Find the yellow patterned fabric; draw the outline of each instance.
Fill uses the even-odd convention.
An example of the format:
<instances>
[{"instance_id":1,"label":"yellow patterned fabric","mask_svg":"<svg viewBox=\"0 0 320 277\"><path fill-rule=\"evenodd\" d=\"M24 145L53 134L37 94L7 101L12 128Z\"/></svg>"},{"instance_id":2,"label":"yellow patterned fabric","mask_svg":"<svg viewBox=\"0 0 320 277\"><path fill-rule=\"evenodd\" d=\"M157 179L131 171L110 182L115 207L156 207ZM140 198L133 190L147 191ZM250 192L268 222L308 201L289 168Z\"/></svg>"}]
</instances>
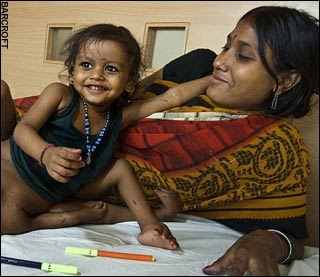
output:
<instances>
[{"instance_id":1,"label":"yellow patterned fabric","mask_svg":"<svg viewBox=\"0 0 320 277\"><path fill-rule=\"evenodd\" d=\"M122 131L116 145L116 156L126 158L130 163L151 206L156 209L161 203L153 191L157 188L164 188L177 192L183 206L181 211L219 221L239 231L248 232L260 228L271 228L280 230L298 238L308 237L305 221L306 207L306 180L310 173L308 153L300 133L289 121L265 116L257 113L226 109L218 107L206 95L201 95L182 106L165 112L172 113L199 112L217 113L221 120L203 121L198 117L196 121L185 120L143 119ZM152 97L163 92L176 83L158 79L140 99ZM34 103L36 97L15 100L19 117ZM108 202L124 205L115 186L110 193ZM225 114L232 115L226 120Z\"/></svg>"},{"instance_id":2,"label":"yellow patterned fabric","mask_svg":"<svg viewBox=\"0 0 320 277\"><path fill-rule=\"evenodd\" d=\"M155 208L161 204L154 193L155 189L161 187L177 192L183 205L183 211L196 215L220 221L242 231L249 231L258 228L277 228L297 237L306 237L307 233L305 225L306 203L306 180L310 172L308 160L308 153L300 133L291 123L285 120L266 116L248 111L247 117L229 120L209 121L182 121L154 119L144 119L126 129L121 133L117 146L117 156L126 158L130 163L150 203ZM192 111L225 112L232 114L243 114L243 111L230 110L217 107L203 94L197 101L205 106L191 105L173 109L166 112L188 112ZM160 90L164 90L175 84L167 81L157 81L153 89L155 93L149 91L146 97L152 97L159 90L159 86L163 86ZM111 193L110 201L120 203L115 193Z\"/></svg>"}]
</instances>

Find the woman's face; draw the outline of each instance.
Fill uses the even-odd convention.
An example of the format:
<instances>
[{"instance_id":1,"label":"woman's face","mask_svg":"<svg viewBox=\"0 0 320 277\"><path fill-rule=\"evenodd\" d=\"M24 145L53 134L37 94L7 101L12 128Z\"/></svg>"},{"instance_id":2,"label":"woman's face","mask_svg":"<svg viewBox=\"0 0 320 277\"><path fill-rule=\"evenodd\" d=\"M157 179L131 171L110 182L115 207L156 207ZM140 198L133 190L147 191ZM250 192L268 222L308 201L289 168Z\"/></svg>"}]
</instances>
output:
<instances>
[{"instance_id":1,"label":"woman's face","mask_svg":"<svg viewBox=\"0 0 320 277\"><path fill-rule=\"evenodd\" d=\"M216 58L213 63L214 71L206 92L209 98L220 106L228 108L249 109L254 108L272 96L272 92L276 85L275 81L265 69L258 54L258 43L256 35L249 22L241 21L227 38L227 42L222 51ZM271 65L271 50L267 47L265 51L268 64Z\"/></svg>"}]
</instances>

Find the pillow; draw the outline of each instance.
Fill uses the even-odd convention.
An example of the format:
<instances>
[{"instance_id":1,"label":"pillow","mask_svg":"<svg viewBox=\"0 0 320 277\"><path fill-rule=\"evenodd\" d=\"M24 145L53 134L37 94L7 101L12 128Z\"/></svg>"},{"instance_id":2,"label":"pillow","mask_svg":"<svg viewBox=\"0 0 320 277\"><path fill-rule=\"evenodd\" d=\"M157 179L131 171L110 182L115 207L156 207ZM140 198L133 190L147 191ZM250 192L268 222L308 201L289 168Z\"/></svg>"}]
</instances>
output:
<instances>
[{"instance_id":1,"label":"pillow","mask_svg":"<svg viewBox=\"0 0 320 277\"><path fill-rule=\"evenodd\" d=\"M35 102L39 96L28 96L30 97L25 97L13 99L13 101L16 107L16 110L17 120L20 121L24 114Z\"/></svg>"}]
</instances>

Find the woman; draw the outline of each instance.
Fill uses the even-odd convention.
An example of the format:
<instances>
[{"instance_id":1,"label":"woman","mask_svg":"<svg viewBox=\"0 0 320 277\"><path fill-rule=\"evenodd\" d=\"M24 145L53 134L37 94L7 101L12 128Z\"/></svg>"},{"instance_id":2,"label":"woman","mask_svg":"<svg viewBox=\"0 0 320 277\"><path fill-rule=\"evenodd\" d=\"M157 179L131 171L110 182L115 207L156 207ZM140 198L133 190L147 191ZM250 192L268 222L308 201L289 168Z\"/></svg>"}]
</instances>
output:
<instances>
[{"instance_id":1,"label":"woman","mask_svg":"<svg viewBox=\"0 0 320 277\"><path fill-rule=\"evenodd\" d=\"M213 52L205 50L197 50L170 63L154 75L149 77L142 82L141 91L157 78L178 82L183 82L212 74L206 93L208 98L202 98L189 102L185 106L204 106L203 111L210 111L208 104L210 98L217 105L230 109L241 116L246 115L254 119L249 123L272 122L256 136L264 139L269 127L275 125L285 128L283 132L292 137L285 122L277 123L275 117L301 117L310 111L310 98L319 85L319 35L318 20L300 11L283 7L260 7L250 11L241 18L236 27L227 37L227 42L222 51L216 58ZM245 233L235 244L231 246L221 258L202 270L207 274L224 274L242 276L247 270L253 275L279 275L278 262L287 263L303 257L303 244L297 239L306 236L306 234L294 234L300 223L292 218L287 220L218 220ZM131 148L135 151L141 150L133 147L131 133L136 136L133 129L142 128L149 122L141 121L132 128L125 130L119 141L118 155L128 157L140 182L144 187L149 182L162 182L161 176L165 176L166 170L157 168L150 164L143 168L135 167L144 156L132 159L127 153ZM219 169L229 171L232 178L238 181L236 174L242 175L244 171L253 171L250 167L237 171L240 162L246 167L256 156L250 157L251 151L230 151L228 156L212 155L220 164ZM293 132L297 139L293 139L300 148L296 155L300 158L299 169L294 177L300 176L299 182L304 182L308 174L307 163L308 159L298 133ZM186 211L198 206L194 199L187 203L187 196L184 192L186 179L176 179L174 185L164 182L163 186L169 186L173 190L179 187ZM262 189L253 190L250 201L264 202L268 200L268 187L266 184ZM217 186L219 197L230 196L230 187L224 188L225 185L232 186L225 179ZM215 188L212 179L200 185L210 188L206 193L212 193ZM211 175L219 181L220 172L208 167L204 169L212 170L205 177ZM210 207L214 212L219 213L204 200L202 208ZM298 188L304 196L307 189L302 185ZM147 176L142 173L151 168L154 172ZM196 185L197 180L190 174L191 184ZM280 229L282 222L290 222L284 229ZM272 160L268 160L264 167L272 166ZM213 58L213 73L208 64ZM282 193L276 185L272 192ZM156 122L162 127L169 122ZM242 195L237 195L235 199L240 201ZM253 184L259 184L259 178ZM267 193L254 195L262 191ZM232 172L229 163L234 167ZM175 126L181 126L176 121ZM240 213L246 213L244 208ZM226 121L232 123L233 119ZM212 147L217 147L216 142ZM269 152L275 150L270 148ZM174 128L171 123L170 128Z\"/></svg>"},{"instance_id":2,"label":"woman","mask_svg":"<svg viewBox=\"0 0 320 277\"><path fill-rule=\"evenodd\" d=\"M183 139L181 133L190 128L191 122L185 127L177 121L171 124L164 120L150 123L142 121L127 129L119 140L118 150L119 156L126 157L134 168L136 174L146 193L154 186L153 180L178 192L184 206L183 210L219 221L246 234L240 239L217 261L203 269L204 274L220 274L225 272L229 275L242 275L247 271L254 275L279 275L278 263L287 263L303 257L304 246L299 239L306 237L305 222L305 211L289 212L293 207L288 205L285 213L279 210L283 207L276 201L285 202L290 198L301 197L297 202L305 208L306 194L306 179L309 173L308 157L300 135L289 123L278 118L302 117L310 111L311 97L319 89L319 33L318 20L304 12L285 7L274 7L270 6L252 9L240 19L236 27L227 37L227 41L221 53L216 57L214 52L204 49L195 50L171 62L163 68L143 81L143 90L157 78L180 83L212 74L205 97L192 100L180 109L172 109L177 112L194 111L224 111L228 108L228 115L248 116L246 123L255 124L259 120L269 126L276 125L274 129L267 127L255 134L256 142L260 139L259 144L247 144L246 148L238 144L228 151L228 155L217 157L223 165L219 167L214 161L209 167L208 157L204 162L198 162L197 166L206 163L207 167L201 167L202 172L207 171L202 182L196 187L200 174L188 174L193 168L185 161L192 156L201 156L193 148L199 148L202 141L198 138L205 135L206 149L214 151L217 144L209 145L214 136L203 130L199 133L197 142L192 141L196 136L188 138L194 143L168 143L161 149L160 143L155 146L147 146L145 151L141 142L148 137L148 123L152 128L150 134L155 137L154 125L159 125L158 138L168 136L172 140L173 134L167 130L175 128L179 134L179 142ZM244 120L236 119L217 123L211 127L208 123L205 128L212 130L222 137L229 127L235 128ZM164 91L166 86L172 86L167 82L159 82L148 89L155 94ZM176 149L184 144L192 147L182 149L190 155L176 151L166 155L157 155L161 151L165 152L172 145ZM286 154L278 155L277 151L289 141L299 142L299 147L283 150ZM269 158L257 154L268 140L273 140L274 145L270 144L264 152ZM276 159L282 159L286 158L286 169L279 168L279 174L273 163L282 164ZM294 156L287 153L295 152L300 163L290 166L290 159ZM250 176L243 185L237 192L236 187L244 176ZM171 162L179 158L178 166L169 168ZM264 165L260 175L247 172L259 169ZM261 207L269 206L270 217ZM297 169L290 181L283 176L292 174ZM275 169L273 173L266 174L268 167ZM157 160L166 160L166 168ZM279 123L272 122L268 125L267 120L279 120ZM201 188L206 186L206 182L210 183L202 194ZM194 133L201 127L195 123ZM134 144L138 136L142 136L138 143ZM235 166L230 165L233 160L237 161ZM201 110L196 110L194 106L201 106ZM169 112L161 117L170 117ZM231 183L225 176L233 178ZM241 215L235 213L237 209L241 211ZM224 175L221 177L223 171L230 171ZM236 195L233 199L227 193ZM226 139L236 139L230 135ZM147 166L141 165L151 160ZM188 170L183 170L182 162ZM280 207L270 206L276 203ZM209 60L214 60L213 67ZM255 153L250 148L256 147ZM292 182L299 175L300 179ZM268 179L264 184L261 179ZM225 108L217 110L216 106ZM213 189L218 191L214 196ZM223 190L227 186L232 189Z\"/></svg>"}]
</instances>

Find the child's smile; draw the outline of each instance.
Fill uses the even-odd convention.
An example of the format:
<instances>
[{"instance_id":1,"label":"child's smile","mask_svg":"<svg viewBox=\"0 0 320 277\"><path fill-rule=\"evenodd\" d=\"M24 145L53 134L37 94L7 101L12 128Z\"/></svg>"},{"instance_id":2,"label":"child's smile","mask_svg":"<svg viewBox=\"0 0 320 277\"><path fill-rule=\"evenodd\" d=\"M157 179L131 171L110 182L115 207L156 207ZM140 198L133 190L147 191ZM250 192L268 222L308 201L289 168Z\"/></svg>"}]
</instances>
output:
<instances>
[{"instance_id":1,"label":"child's smile","mask_svg":"<svg viewBox=\"0 0 320 277\"><path fill-rule=\"evenodd\" d=\"M89 42L83 47L81 49L76 59L73 74L73 79L74 85L80 96L86 100L89 105L105 105L110 106L123 93L127 86L129 81L129 75L130 71L128 58L122 47L118 43L107 40L106 41L96 42Z\"/></svg>"},{"instance_id":2,"label":"child's smile","mask_svg":"<svg viewBox=\"0 0 320 277\"><path fill-rule=\"evenodd\" d=\"M85 85L85 90L91 94L102 94L106 92L107 90L107 88L103 86L95 85L87 85L86 87Z\"/></svg>"}]
</instances>

